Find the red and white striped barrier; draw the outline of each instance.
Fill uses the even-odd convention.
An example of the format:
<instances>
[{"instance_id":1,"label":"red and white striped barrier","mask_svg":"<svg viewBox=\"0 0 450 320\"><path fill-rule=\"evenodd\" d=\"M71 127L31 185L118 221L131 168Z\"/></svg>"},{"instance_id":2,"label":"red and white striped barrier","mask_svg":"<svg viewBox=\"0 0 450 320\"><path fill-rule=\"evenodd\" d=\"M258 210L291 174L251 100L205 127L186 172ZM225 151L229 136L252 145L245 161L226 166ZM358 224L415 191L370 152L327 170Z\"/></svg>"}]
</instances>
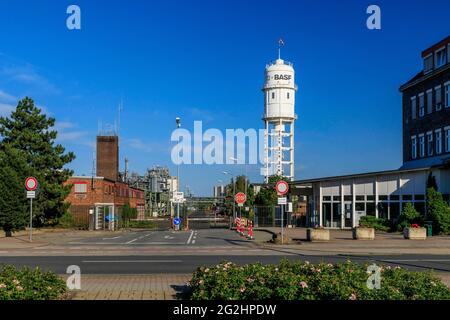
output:
<instances>
[{"instance_id":1,"label":"red and white striped barrier","mask_svg":"<svg viewBox=\"0 0 450 320\"><path fill-rule=\"evenodd\" d=\"M247 238L252 240L255 238L253 238L252 223L253 225L252 221L249 221L248 226L248 231Z\"/></svg>"}]
</instances>

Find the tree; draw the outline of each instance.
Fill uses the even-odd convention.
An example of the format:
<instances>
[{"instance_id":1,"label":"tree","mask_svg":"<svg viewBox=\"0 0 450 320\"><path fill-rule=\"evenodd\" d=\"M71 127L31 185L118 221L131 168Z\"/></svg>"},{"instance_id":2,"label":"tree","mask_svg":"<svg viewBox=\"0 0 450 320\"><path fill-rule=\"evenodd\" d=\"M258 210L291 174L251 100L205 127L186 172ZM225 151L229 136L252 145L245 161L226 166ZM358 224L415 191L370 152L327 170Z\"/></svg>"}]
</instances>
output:
<instances>
[{"instance_id":1,"label":"tree","mask_svg":"<svg viewBox=\"0 0 450 320\"><path fill-rule=\"evenodd\" d=\"M433 233L438 234L442 233L446 234L450 233L450 208L443 199L442 194L438 192L433 188L427 188L427 219L433 222Z\"/></svg>"},{"instance_id":2,"label":"tree","mask_svg":"<svg viewBox=\"0 0 450 320\"><path fill-rule=\"evenodd\" d=\"M25 228L28 223L27 202L25 197L24 184L25 179L23 173L25 173L27 169L27 165L23 156L20 152L5 144L4 149L0 151L0 226L5 232L6 236L11 236L11 233Z\"/></svg>"},{"instance_id":3,"label":"tree","mask_svg":"<svg viewBox=\"0 0 450 320\"><path fill-rule=\"evenodd\" d=\"M36 107L33 100L27 97L20 101L15 111L11 113L10 117L0 117L0 135L2 139L0 143L0 150L4 150L7 145L21 152L29 168L27 174L35 176L39 183L39 187L34 207L36 224L42 224L54 221L66 212L69 204L64 202L71 189L70 185L62 185L74 172L64 167L76 157L72 152L65 153L64 146L54 143L57 136L57 131L51 129L55 123L55 118L47 117L40 109ZM22 173L18 172L19 176L23 177Z\"/></svg>"},{"instance_id":4,"label":"tree","mask_svg":"<svg viewBox=\"0 0 450 320\"><path fill-rule=\"evenodd\" d=\"M267 185L261 188L260 192L257 195L255 200L255 204L263 206L275 206L277 203L277 197L278 199L277 193L275 189L276 183L281 180L283 180L283 177L275 175L269 177L269 180Z\"/></svg>"},{"instance_id":5,"label":"tree","mask_svg":"<svg viewBox=\"0 0 450 320\"><path fill-rule=\"evenodd\" d=\"M419 212L414 208L413 204L408 202L403 208L403 209L398 221L397 227L400 231L414 223L421 224L422 222L422 218Z\"/></svg>"},{"instance_id":6,"label":"tree","mask_svg":"<svg viewBox=\"0 0 450 320\"><path fill-rule=\"evenodd\" d=\"M432 172L430 172L427 179L427 189L430 188L432 188L437 191L438 190L437 183L435 178L436 177L432 175Z\"/></svg>"}]
</instances>

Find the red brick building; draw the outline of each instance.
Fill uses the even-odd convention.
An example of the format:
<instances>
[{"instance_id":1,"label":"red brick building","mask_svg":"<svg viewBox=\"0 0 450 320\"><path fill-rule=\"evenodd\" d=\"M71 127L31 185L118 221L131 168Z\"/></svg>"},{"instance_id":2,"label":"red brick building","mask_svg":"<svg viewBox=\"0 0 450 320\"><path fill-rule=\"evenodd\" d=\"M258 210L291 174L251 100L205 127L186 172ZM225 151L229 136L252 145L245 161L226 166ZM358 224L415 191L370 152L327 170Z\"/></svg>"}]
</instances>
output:
<instances>
[{"instance_id":1,"label":"red brick building","mask_svg":"<svg viewBox=\"0 0 450 320\"><path fill-rule=\"evenodd\" d=\"M65 184L72 184L72 190L66 201L71 204L69 210L73 216L77 225L87 227L92 230L105 229L113 230L118 228L118 223L120 220L123 206L128 203L131 208L136 208L138 212L138 216L143 216L145 203L144 195L144 191L131 187L125 183L114 181L102 177L72 176Z\"/></svg>"}]
</instances>

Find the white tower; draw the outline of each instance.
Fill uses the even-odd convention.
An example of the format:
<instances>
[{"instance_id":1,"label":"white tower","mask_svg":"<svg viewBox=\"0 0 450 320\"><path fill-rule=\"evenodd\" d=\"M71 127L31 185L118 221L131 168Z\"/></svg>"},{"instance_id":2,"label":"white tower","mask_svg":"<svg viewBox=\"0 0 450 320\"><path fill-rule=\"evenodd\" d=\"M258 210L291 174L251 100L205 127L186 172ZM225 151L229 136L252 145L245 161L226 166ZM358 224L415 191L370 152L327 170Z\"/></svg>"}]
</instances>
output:
<instances>
[{"instance_id":1,"label":"white tower","mask_svg":"<svg viewBox=\"0 0 450 320\"><path fill-rule=\"evenodd\" d=\"M294 123L297 117L295 113L295 95L297 88L295 81L295 72L292 63L282 60L280 54L276 61L266 65L265 72L265 83L263 88L265 105L263 121L265 122L265 167L264 172L266 184L270 175L280 175L292 181L294 178Z\"/></svg>"}]
</instances>

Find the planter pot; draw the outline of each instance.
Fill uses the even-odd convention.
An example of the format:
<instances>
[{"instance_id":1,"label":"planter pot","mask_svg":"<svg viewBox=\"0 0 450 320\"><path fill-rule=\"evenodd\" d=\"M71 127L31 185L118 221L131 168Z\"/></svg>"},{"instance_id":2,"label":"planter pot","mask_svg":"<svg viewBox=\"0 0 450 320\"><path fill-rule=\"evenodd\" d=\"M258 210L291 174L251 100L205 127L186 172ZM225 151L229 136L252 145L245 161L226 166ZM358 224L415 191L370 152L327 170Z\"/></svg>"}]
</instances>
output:
<instances>
[{"instance_id":1,"label":"planter pot","mask_svg":"<svg viewBox=\"0 0 450 320\"><path fill-rule=\"evenodd\" d=\"M427 238L426 229L427 228L404 228L403 233L405 239L418 239L422 240Z\"/></svg>"},{"instance_id":2,"label":"planter pot","mask_svg":"<svg viewBox=\"0 0 450 320\"><path fill-rule=\"evenodd\" d=\"M352 229L353 237L353 239L362 240L374 240L375 238L375 230L374 228L366 227L358 227Z\"/></svg>"},{"instance_id":3,"label":"planter pot","mask_svg":"<svg viewBox=\"0 0 450 320\"><path fill-rule=\"evenodd\" d=\"M308 228L307 231L307 240L310 241L329 241L330 239L330 234L328 229L318 229Z\"/></svg>"}]
</instances>

